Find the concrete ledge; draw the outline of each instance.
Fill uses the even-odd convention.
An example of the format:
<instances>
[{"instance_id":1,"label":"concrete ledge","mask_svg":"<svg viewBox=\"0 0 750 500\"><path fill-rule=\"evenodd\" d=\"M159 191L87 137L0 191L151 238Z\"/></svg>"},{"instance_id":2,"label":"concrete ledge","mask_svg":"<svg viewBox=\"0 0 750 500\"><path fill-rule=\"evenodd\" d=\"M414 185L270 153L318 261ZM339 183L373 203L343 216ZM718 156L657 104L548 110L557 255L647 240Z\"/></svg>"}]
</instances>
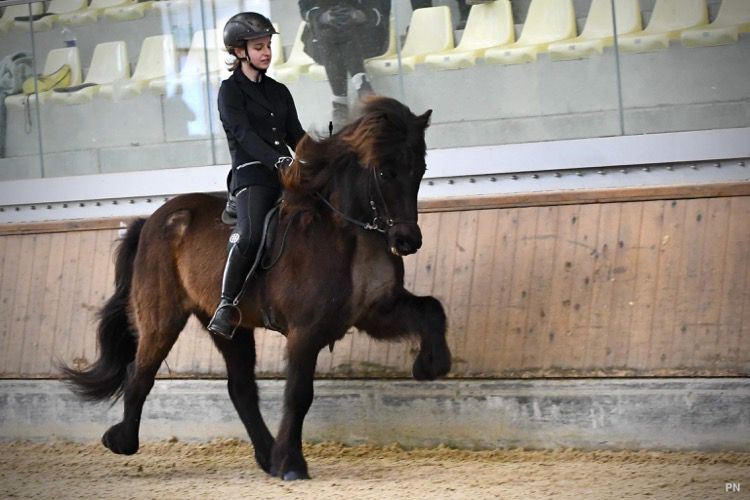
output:
<instances>
[{"instance_id":1,"label":"concrete ledge","mask_svg":"<svg viewBox=\"0 0 750 500\"><path fill-rule=\"evenodd\" d=\"M463 448L502 448L506 447L603 449L724 450L750 451L750 379L589 379L585 380L456 381L439 382L324 380L315 383L316 397L305 425L304 438L311 441L334 440L350 444L398 442L406 446L432 446L442 443ZM0 381L0 440L28 439L41 440L56 437L78 440L97 440L109 426L119 421L122 403L91 405L80 403L59 381ZM146 403L141 431L142 440L161 440L174 436L181 440L206 440L219 437L248 438L229 400L224 380L159 380ZM283 381L260 381L262 409L272 431L277 427L282 406Z\"/></svg>"}]
</instances>

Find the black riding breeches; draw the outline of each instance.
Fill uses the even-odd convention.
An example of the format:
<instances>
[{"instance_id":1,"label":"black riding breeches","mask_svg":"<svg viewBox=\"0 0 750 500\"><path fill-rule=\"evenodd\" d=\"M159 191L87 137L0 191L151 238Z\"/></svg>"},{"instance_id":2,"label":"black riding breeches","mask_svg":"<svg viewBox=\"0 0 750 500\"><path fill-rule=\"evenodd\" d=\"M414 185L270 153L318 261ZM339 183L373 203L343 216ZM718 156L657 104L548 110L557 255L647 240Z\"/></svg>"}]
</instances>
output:
<instances>
[{"instance_id":1,"label":"black riding breeches","mask_svg":"<svg viewBox=\"0 0 750 500\"><path fill-rule=\"evenodd\" d=\"M259 185L253 185L239 190L236 195L237 213L237 222L230 239L230 244L236 244L242 255L251 261L254 260L261 242L264 221L267 214L279 197L280 192L277 188Z\"/></svg>"}]
</instances>

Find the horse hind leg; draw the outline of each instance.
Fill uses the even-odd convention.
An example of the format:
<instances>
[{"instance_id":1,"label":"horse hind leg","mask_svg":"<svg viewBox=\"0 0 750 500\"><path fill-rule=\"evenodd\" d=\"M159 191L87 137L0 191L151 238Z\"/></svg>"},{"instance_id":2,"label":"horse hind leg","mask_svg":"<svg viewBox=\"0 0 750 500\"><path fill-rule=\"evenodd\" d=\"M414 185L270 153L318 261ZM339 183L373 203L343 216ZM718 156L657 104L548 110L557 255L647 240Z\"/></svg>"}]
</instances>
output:
<instances>
[{"instance_id":1,"label":"horse hind leg","mask_svg":"<svg viewBox=\"0 0 750 500\"><path fill-rule=\"evenodd\" d=\"M271 473L271 456L274 440L260 412L258 401L258 392L254 374L256 358L255 342L252 329L241 328L237 330L232 339L228 339L212 335L212 339L224 357L227 368L227 381L230 398L253 444L256 461L261 468L267 473ZM205 327L209 318L201 318Z\"/></svg>"},{"instance_id":2,"label":"horse hind leg","mask_svg":"<svg viewBox=\"0 0 750 500\"><path fill-rule=\"evenodd\" d=\"M420 350L413 364L412 373L416 380L433 380L448 373L451 367L451 354L446 341L446 315L439 300L431 296L416 296L404 290L401 294L377 304L365 320L355 325L377 339L390 339L412 335L418 335L420 339Z\"/></svg>"},{"instance_id":3,"label":"horse hind leg","mask_svg":"<svg viewBox=\"0 0 750 500\"><path fill-rule=\"evenodd\" d=\"M163 307L154 308L158 311L169 311L157 321L151 320L157 316L153 311L148 312L136 310L136 321L140 335L135 359L128 367L128 375L123 390L124 412L122 421L109 428L102 437L102 444L115 453L129 455L136 453L139 447L139 429L143 405L154 384L154 380L159 368L171 349L187 321L189 314L176 307L172 311Z\"/></svg>"}]
</instances>

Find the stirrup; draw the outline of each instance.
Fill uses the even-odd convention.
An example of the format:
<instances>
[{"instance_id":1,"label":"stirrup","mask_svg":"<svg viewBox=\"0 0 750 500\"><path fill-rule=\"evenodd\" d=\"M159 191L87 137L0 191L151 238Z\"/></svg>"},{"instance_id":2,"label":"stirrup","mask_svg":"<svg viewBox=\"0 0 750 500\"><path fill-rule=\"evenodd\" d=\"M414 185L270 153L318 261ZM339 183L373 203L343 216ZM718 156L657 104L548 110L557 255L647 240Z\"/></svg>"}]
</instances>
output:
<instances>
[{"instance_id":1,"label":"stirrup","mask_svg":"<svg viewBox=\"0 0 750 500\"><path fill-rule=\"evenodd\" d=\"M240 308L229 301L229 303L221 304L220 303L206 328L213 334L231 340L233 337L242 320L242 314ZM234 310L237 316L237 321L229 321L222 318L217 318L222 311L228 308ZM229 326L231 326L231 330L228 329Z\"/></svg>"}]
</instances>

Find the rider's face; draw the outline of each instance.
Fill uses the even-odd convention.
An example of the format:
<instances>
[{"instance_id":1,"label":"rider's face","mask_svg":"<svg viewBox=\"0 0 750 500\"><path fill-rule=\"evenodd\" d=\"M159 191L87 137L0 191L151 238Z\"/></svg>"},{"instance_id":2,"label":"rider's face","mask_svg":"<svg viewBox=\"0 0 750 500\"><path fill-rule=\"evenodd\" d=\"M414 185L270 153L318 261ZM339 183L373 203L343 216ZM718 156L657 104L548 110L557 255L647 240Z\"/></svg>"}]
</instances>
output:
<instances>
[{"instance_id":1,"label":"rider's face","mask_svg":"<svg viewBox=\"0 0 750 500\"><path fill-rule=\"evenodd\" d=\"M255 67L264 70L270 66L272 53L271 48L271 36L268 36L248 41L246 45L247 53L244 48L236 49L238 55L242 60L247 55L252 63Z\"/></svg>"}]
</instances>

